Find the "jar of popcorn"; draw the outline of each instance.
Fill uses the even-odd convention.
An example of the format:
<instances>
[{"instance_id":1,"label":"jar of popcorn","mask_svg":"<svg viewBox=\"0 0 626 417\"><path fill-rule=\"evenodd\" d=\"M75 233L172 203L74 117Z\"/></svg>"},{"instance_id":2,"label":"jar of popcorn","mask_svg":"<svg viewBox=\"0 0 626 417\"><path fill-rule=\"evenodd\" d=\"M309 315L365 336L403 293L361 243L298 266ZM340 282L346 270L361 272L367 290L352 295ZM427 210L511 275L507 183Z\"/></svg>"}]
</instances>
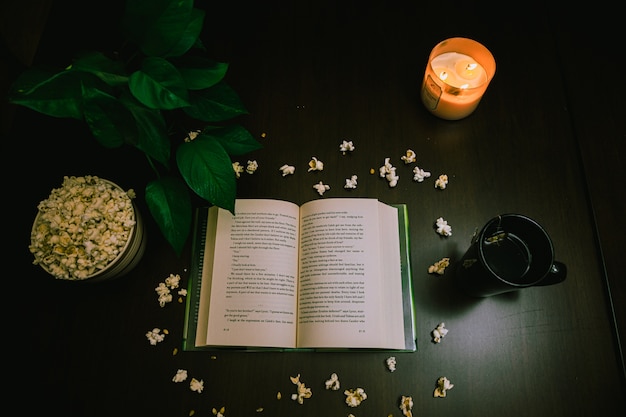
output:
<instances>
[{"instance_id":1,"label":"jar of popcorn","mask_svg":"<svg viewBox=\"0 0 626 417\"><path fill-rule=\"evenodd\" d=\"M31 233L30 251L34 256L34 264L39 265L54 278L62 280L98 282L124 276L137 266L143 255L146 243L145 228L138 210L132 200L135 196L133 190L125 191L113 182L95 176L71 177L65 176L61 188L54 188L48 198L40 202Z\"/></svg>"}]
</instances>

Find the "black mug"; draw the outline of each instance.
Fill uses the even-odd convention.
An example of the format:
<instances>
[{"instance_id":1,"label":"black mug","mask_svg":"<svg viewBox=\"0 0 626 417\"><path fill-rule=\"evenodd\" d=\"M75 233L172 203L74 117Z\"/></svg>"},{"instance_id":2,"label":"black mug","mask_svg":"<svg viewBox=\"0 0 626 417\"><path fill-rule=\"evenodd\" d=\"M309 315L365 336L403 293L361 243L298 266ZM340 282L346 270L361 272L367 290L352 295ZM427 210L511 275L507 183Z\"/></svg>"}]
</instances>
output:
<instances>
[{"instance_id":1,"label":"black mug","mask_svg":"<svg viewBox=\"0 0 626 417\"><path fill-rule=\"evenodd\" d=\"M566 265L555 260L555 253L552 241L544 228L531 218L523 215L510 213L497 216L492 219L473 237L471 245L456 266L454 280L461 290L472 296L485 297L535 286L542 286L560 283L566 279L567 271Z\"/></svg>"}]
</instances>

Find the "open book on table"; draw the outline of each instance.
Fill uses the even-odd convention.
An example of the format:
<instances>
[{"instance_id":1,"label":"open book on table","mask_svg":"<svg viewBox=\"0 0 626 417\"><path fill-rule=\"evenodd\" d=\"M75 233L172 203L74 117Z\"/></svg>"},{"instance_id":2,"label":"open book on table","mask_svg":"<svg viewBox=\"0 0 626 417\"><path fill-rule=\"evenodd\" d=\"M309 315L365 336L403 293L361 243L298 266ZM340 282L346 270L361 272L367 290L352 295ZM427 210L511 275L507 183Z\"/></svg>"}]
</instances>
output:
<instances>
[{"instance_id":1,"label":"open book on table","mask_svg":"<svg viewBox=\"0 0 626 417\"><path fill-rule=\"evenodd\" d=\"M235 215L217 206L197 210L194 229L194 238L187 300L183 349L188 350L227 348L254 350L276 349L333 350L362 349L416 351L407 211L405 205L389 205L371 198L330 198L310 201L299 206L288 201L265 199L237 199L235 205Z\"/></svg>"}]
</instances>

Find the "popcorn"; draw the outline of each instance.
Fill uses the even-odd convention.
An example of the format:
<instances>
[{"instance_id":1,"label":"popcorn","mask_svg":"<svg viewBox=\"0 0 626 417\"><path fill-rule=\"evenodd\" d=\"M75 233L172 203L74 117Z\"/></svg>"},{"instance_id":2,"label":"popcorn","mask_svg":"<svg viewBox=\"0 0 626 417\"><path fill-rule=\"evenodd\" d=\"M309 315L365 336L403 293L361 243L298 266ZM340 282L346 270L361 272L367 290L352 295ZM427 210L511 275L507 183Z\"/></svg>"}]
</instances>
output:
<instances>
[{"instance_id":1,"label":"popcorn","mask_svg":"<svg viewBox=\"0 0 626 417\"><path fill-rule=\"evenodd\" d=\"M412 409L414 404L412 398L412 397L403 395L401 398L400 404L399 408L401 409L404 416L408 417L412 417Z\"/></svg>"},{"instance_id":2,"label":"popcorn","mask_svg":"<svg viewBox=\"0 0 626 417\"><path fill-rule=\"evenodd\" d=\"M162 335L160 328L154 328L150 331L148 331L145 335L152 346L163 341L165 337L165 336L164 332Z\"/></svg>"},{"instance_id":3,"label":"popcorn","mask_svg":"<svg viewBox=\"0 0 626 417\"><path fill-rule=\"evenodd\" d=\"M347 152L351 152L354 151L355 148L352 141L346 141L344 140L340 146L340 150L344 156Z\"/></svg>"},{"instance_id":4,"label":"popcorn","mask_svg":"<svg viewBox=\"0 0 626 417\"><path fill-rule=\"evenodd\" d=\"M288 175L294 174L295 170L295 168L296 167L285 164L278 169L281 171L282 171L282 176L284 177Z\"/></svg>"},{"instance_id":5,"label":"popcorn","mask_svg":"<svg viewBox=\"0 0 626 417\"><path fill-rule=\"evenodd\" d=\"M244 172L244 167L238 162L233 162L232 164L236 177L236 178L240 178L240 174Z\"/></svg>"},{"instance_id":6,"label":"popcorn","mask_svg":"<svg viewBox=\"0 0 626 417\"><path fill-rule=\"evenodd\" d=\"M439 217L436 221L436 228L437 226L436 232L441 235L447 237L451 236L452 234L452 229L450 225L449 226L446 220L445 220L441 217Z\"/></svg>"},{"instance_id":7,"label":"popcorn","mask_svg":"<svg viewBox=\"0 0 626 417\"><path fill-rule=\"evenodd\" d=\"M445 174L441 174L435 182L435 188L444 189L445 189L448 183L448 176Z\"/></svg>"},{"instance_id":8,"label":"popcorn","mask_svg":"<svg viewBox=\"0 0 626 417\"><path fill-rule=\"evenodd\" d=\"M172 380L173 382L178 383L185 381L188 377L188 374L186 370L182 369L178 369Z\"/></svg>"},{"instance_id":9,"label":"popcorn","mask_svg":"<svg viewBox=\"0 0 626 417\"><path fill-rule=\"evenodd\" d=\"M357 186L357 175L352 175L351 178L347 178L345 183L344 188L349 189L355 189Z\"/></svg>"},{"instance_id":10,"label":"popcorn","mask_svg":"<svg viewBox=\"0 0 626 417\"><path fill-rule=\"evenodd\" d=\"M185 137L184 142L190 142L194 140L201 132L201 130L195 130L189 132L187 137Z\"/></svg>"},{"instance_id":11,"label":"popcorn","mask_svg":"<svg viewBox=\"0 0 626 417\"><path fill-rule=\"evenodd\" d=\"M217 417L224 417L225 409L224 405L223 408L222 406L218 411L216 408L212 408L212 413Z\"/></svg>"},{"instance_id":12,"label":"popcorn","mask_svg":"<svg viewBox=\"0 0 626 417\"><path fill-rule=\"evenodd\" d=\"M358 388L354 389L350 389L343 391L346 396L346 404L351 407L356 407L360 405L363 400L367 399L367 395L363 388Z\"/></svg>"},{"instance_id":13,"label":"popcorn","mask_svg":"<svg viewBox=\"0 0 626 417\"><path fill-rule=\"evenodd\" d=\"M312 157L311 161L308 163L309 167L308 172L315 171L320 171L324 169L324 165L322 161L319 161L316 157Z\"/></svg>"},{"instance_id":14,"label":"popcorn","mask_svg":"<svg viewBox=\"0 0 626 417\"><path fill-rule=\"evenodd\" d=\"M168 303L172 301L173 297L171 293L171 290L179 287L181 277L177 274L170 274L165 280L165 282L161 282L155 289L159 297L158 298L159 306L164 307ZM186 289L182 289L177 293L182 296L187 294Z\"/></svg>"},{"instance_id":15,"label":"popcorn","mask_svg":"<svg viewBox=\"0 0 626 417\"><path fill-rule=\"evenodd\" d=\"M408 164L412 163L416 161L416 154L413 150L409 149L408 149L405 154L400 158L405 162L403 163Z\"/></svg>"},{"instance_id":16,"label":"popcorn","mask_svg":"<svg viewBox=\"0 0 626 417\"><path fill-rule=\"evenodd\" d=\"M413 180L419 182L423 182L425 178L431 177L431 173L424 170L416 166L413 170L414 175Z\"/></svg>"},{"instance_id":17,"label":"popcorn","mask_svg":"<svg viewBox=\"0 0 626 417\"><path fill-rule=\"evenodd\" d=\"M395 187L400 177L396 173L396 168L390 162L390 158L385 158L384 165L379 168L379 176L385 178L388 182L390 187Z\"/></svg>"},{"instance_id":18,"label":"popcorn","mask_svg":"<svg viewBox=\"0 0 626 417\"><path fill-rule=\"evenodd\" d=\"M247 164L246 169L245 169L248 174L253 174L258 168L258 164L256 160L248 160Z\"/></svg>"},{"instance_id":19,"label":"popcorn","mask_svg":"<svg viewBox=\"0 0 626 417\"><path fill-rule=\"evenodd\" d=\"M440 377L437 381L437 386L434 391L434 397L442 397L440 398L446 397L446 394L447 390L451 389L455 386L445 377Z\"/></svg>"},{"instance_id":20,"label":"popcorn","mask_svg":"<svg viewBox=\"0 0 626 417\"><path fill-rule=\"evenodd\" d=\"M437 325L437 326L431 333L433 337L433 342L436 343L440 343L442 338L448 333L448 329L445 328L445 324L446 323L442 322Z\"/></svg>"},{"instance_id":21,"label":"popcorn","mask_svg":"<svg viewBox=\"0 0 626 417\"><path fill-rule=\"evenodd\" d=\"M446 257L445 257L438 261L436 262L428 268L428 273L434 274L443 275L445 271L445 268L449 266L450 260L450 258Z\"/></svg>"},{"instance_id":22,"label":"popcorn","mask_svg":"<svg viewBox=\"0 0 626 417\"><path fill-rule=\"evenodd\" d=\"M201 393L204 388L203 381L204 380L199 380L195 378L192 378L190 382L190 388L191 390L196 392Z\"/></svg>"},{"instance_id":23,"label":"popcorn","mask_svg":"<svg viewBox=\"0 0 626 417\"><path fill-rule=\"evenodd\" d=\"M129 194L111 183L96 176L74 177L65 176L61 187L53 189L49 197L38 204L38 215L31 233L31 242L28 249L34 256L33 264L39 264L57 279L82 280L102 270L118 257L125 246L136 223L133 205Z\"/></svg>"},{"instance_id":24,"label":"popcorn","mask_svg":"<svg viewBox=\"0 0 626 417\"><path fill-rule=\"evenodd\" d=\"M165 280L165 285L172 289L177 288L179 287L180 279L181 279L180 275L176 274L170 274Z\"/></svg>"},{"instance_id":25,"label":"popcorn","mask_svg":"<svg viewBox=\"0 0 626 417\"><path fill-rule=\"evenodd\" d=\"M323 182L321 181L317 184L313 185L313 188L317 190L317 191L320 196L324 194L325 192L326 191L330 189L330 186L328 185L323 184Z\"/></svg>"},{"instance_id":26,"label":"popcorn","mask_svg":"<svg viewBox=\"0 0 626 417\"><path fill-rule=\"evenodd\" d=\"M395 356L391 356L386 359L386 364L389 371L394 372L396 369L396 364L397 364Z\"/></svg>"},{"instance_id":27,"label":"popcorn","mask_svg":"<svg viewBox=\"0 0 626 417\"><path fill-rule=\"evenodd\" d=\"M297 392L291 396L292 400L297 400L299 404L303 404L304 399L309 399L312 395L311 388L307 388L304 383L300 382L300 373L295 377L289 377L293 383L297 385Z\"/></svg>"},{"instance_id":28,"label":"popcorn","mask_svg":"<svg viewBox=\"0 0 626 417\"><path fill-rule=\"evenodd\" d=\"M340 388L340 384L337 373L332 373L329 380L325 381L325 385L326 389L337 390L341 389Z\"/></svg>"}]
</instances>

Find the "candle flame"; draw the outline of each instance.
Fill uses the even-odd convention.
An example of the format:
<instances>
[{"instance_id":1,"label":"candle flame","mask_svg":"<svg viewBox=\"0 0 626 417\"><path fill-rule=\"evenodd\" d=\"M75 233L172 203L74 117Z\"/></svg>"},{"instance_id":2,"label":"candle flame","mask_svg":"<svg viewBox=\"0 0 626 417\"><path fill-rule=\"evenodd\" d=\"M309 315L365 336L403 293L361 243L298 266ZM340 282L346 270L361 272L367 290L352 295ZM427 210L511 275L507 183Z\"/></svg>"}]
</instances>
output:
<instances>
[{"instance_id":1,"label":"candle flame","mask_svg":"<svg viewBox=\"0 0 626 417\"><path fill-rule=\"evenodd\" d=\"M468 85L467 83L462 85L458 88L463 89L468 89L470 87L469 84Z\"/></svg>"},{"instance_id":2,"label":"candle flame","mask_svg":"<svg viewBox=\"0 0 626 417\"><path fill-rule=\"evenodd\" d=\"M442 71L439 75L439 77L440 79L445 81L448 77L448 73L446 71Z\"/></svg>"},{"instance_id":3,"label":"candle flame","mask_svg":"<svg viewBox=\"0 0 626 417\"><path fill-rule=\"evenodd\" d=\"M468 71L472 71L476 69L478 65L477 63L471 63L467 65L465 69Z\"/></svg>"}]
</instances>

